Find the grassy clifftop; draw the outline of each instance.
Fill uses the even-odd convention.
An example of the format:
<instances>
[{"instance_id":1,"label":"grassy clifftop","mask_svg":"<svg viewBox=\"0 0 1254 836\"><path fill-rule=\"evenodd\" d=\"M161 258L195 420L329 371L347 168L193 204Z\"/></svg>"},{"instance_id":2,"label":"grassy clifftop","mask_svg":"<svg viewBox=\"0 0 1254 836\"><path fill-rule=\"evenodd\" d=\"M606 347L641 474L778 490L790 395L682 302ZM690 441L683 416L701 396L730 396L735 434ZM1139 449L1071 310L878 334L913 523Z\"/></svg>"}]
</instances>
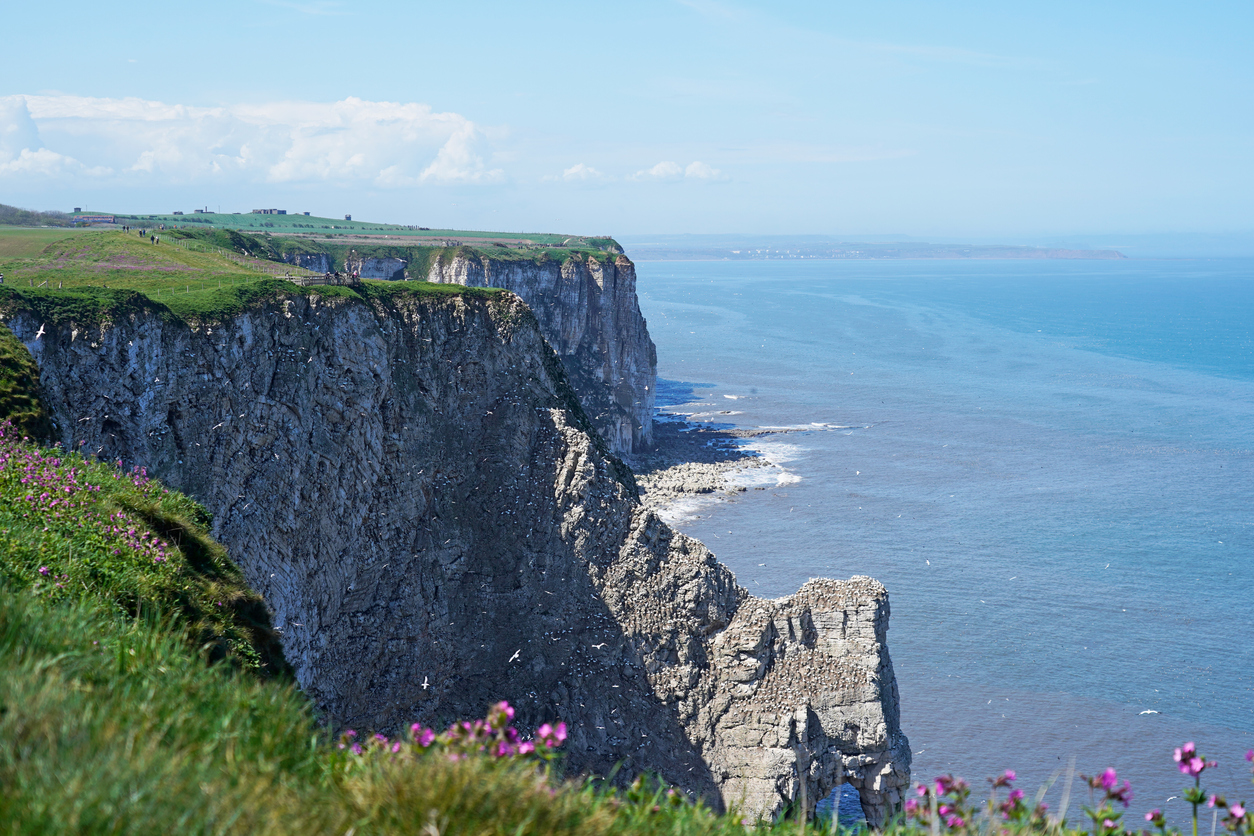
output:
<instances>
[{"instance_id":1,"label":"grassy clifftop","mask_svg":"<svg viewBox=\"0 0 1254 836\"><path fill-rule=\"evenodd\" d=\"M36 308L51 318L90 322L99 319L103 311L147 306L174 317L190 320L212 320L236 313L256 300L282 292L299 292L291 283L274 278L290 269L282 260L298 254L326 254L337 267L352 258L403 258L415 278L426 276L437 259L447 263L458 257L543 263L594 259L613 260L617 254L596 248L572 247L518 249L491 244L483 246L414 246L376 243L345 245L241 233L230 230L175 230L162 232L162 242L154 245L148 237L119 231L12 229L0 231L0 308L11 309L18 304ZM414 281L401 283L368 281L354 287L319 286L306 291L324 296L378 297L398 293L423 294L474 294L488 291Z\"/></svg>"}]
</instances>

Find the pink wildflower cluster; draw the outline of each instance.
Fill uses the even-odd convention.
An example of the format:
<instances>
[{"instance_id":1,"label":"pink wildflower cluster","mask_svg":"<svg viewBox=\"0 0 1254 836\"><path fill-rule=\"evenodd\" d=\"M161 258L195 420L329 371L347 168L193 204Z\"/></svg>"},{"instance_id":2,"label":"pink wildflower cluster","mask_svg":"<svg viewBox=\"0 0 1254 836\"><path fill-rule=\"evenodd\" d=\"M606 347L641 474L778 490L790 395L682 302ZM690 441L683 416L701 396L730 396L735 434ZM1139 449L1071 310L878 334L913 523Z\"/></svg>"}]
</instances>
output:
<instances>
[{"instance_id":1,"label":"pink wildflower cluster","mask_svg":"<svg viewBox=\"0 0 1254 836\"><path fill-rule=\"evenodd\" d=\"M1020 833L1056 834L1078 832L1066 828L1066 822L1049 816L1046 804L1030 807L1024 803L1024 793L1013 786L1017 776L1012 770L989 780L992 790L985 816L978 821L969 799L970 790L965 782L950 775L937 778L933 785L916 786L916 797L905 801L905 821L920 830L946 828L951 832L992 834L995 829L990 823L996 818L1016 827L1012 830L1004 826L997 830L999 836ZM1192 741L1174 750L1173 757L1181 772L1194 778L1194 785L1182 793L1183 799L1193 804L1193 835L1198 833L1198 809L1203 803L1214 809L1227 831L1242 836L1254 832L1254 812L1244 802L1230 803L1221 795L1207 795L1200 787L1200 774L1218 764L1201 757ZM1129 781L1120 781L1113 767L1093 776L1080 776L1092 790L1091 803L1084 807L1085 815L1092 821L1092 836L1132 836L1121 823L1123 811L1130 806L1133 794ZM1170 829L1161 809L1153 809L1143 819L1165 836L1179 836L1179 830ZM1254 766L1254 749L1244 756ZM1003 800L998 792L1008 789L1007 797Z\"/></svg>"},{"instance_id":2,"label":"pink wildflower cluster","mask_svg":"<svg viewBox=\"0 0 1254 836\"><path fill-rule=\"evenodd\" d=\"M1178 765L1180 772L1196 778L1208 767L1214 767L1218 764L1214 761L1208 761L1197 754L1195 743L1188 742L1174 750L1173 758Z\"/></svg>"},{"instance_id":3,"label":"pink wildflower cluster","mask_svg":"<svg viewBox=\"0 0 1254 836\"><path fill-rule=\"evenodd\" d=\"M1109 767L1098 776L1081 776L1088 784L1091 790L1102 790L1103 796L1095 803L1084 807L1084 811L1093 823L1093 836L1107 836L1122 832L1120 821L1123 814L1115 805L1121 805L1125 810L1130 804L1133 794L1129 781L1125 780L1120 787L1116 771Z\"/></svg>"},{"instance_id":4,"label":"pink wildflower cluster","mask_svg":"<svg viewBox=\"0 0 1254 836\"><path fill-rule=\"evenodd\" d=\"M11 489L5 492L18 498L20 515L26 519L42 522L45 532L68 529L84 531L105 551L117 555L132 555L156 564L165 563L173 546L150 532L137 520L121 510L105 516L94 509L102 486L89 482L81 459L63 460L59 453L38 448L16 433L9 422L0 424L0 482ZM148 492L151 484L144 468L133 468L129 474L116 473L114 479L128 478L136 488Z\"/></svg>"},{"instance_id":5,"label":"pink wildflower cluster","mask_svg":"<svg viewBox=\"0 0 1254 836\"><path fill-rule=\"evenodd\" d=\"M540 725L532 739L524 739L512 724L516 712L506 701L491 706L484 720L455 722L442 734L416 723L410 726L408 740L392 739L380 734L372 735L363 742L358 740L357 732L350 729L341 734L339 748L360 756L368 753L390 756L417 756L429 751L443 752L450 760L459 760L472 755L486 755L496 758L534 758L546 760L552 757L552 751L563 743L568 735L565 722Z\"/></svg>"},{"instance_id":6,"label":"pink wildflower cluster","mask_svg":"<svg viewBox=\"0 0 1254 836\"><path fill-rule=\"evenodd\" d=\"M951 830L960 829L970 822L973 816L973 811L969 805L970 787L966 782L951 775L946 775L937 778L932 786L919 785L916 789L917 798L907 800L905 806L907 818L917 820L921 825L929 826L933 823L933 811L939 823Z\"/></svg>"},{"instance_id":7,"label":"pink wildflower cluster","mask_svg":"<svg viewBox=\"0 0 1254 836\"><path fill-rule=\"evenodd\" d=\"M1224 811L1224 817L1221 821L1227 830L1236 834L1249 833L1254 826L1254 816L1244 802L1229 803L1223 795L1211 795L1206 803L1209 807ZM1254 750L1248 750L1245 756L1246 761L1254 764ZM1214 762L1208 762L1207 766L1214 766ZM1190 742L1187 746L1193 746Z\"/></svg>"}]
</instances>

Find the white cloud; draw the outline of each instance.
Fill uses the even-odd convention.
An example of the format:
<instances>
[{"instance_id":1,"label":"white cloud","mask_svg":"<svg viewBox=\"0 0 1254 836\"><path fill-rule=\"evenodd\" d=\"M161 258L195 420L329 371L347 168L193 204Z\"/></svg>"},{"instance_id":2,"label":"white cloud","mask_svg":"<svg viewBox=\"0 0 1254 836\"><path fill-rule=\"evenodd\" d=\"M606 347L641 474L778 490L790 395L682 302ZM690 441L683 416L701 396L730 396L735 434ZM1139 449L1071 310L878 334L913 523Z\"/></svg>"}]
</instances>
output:
<instances>
[{"instance_id":1,"label":"white cloud","mask_svg":"<svg viewBox=\"0 0 1254 836\"><path fill-rule=\"evenodd\" d=\"M729 179L723 172L701 161L694 161L685 166L672 161L662 161L650 168L636 172L633 179L637 180L652 181L674 182L682 180L721 181Z\"/></svg>"},{"instance_id":2,"label":"white cloud","mask_svg":"<svg viewBox=\"0 0 1254 836\"><path fill-rule=\"evenodd\" d=\"M704 180L724 180L729 179L720 170L716 169L701 161L694 161L687 166L684 171L685 178Z\"/></svg>"},{"instance_id":3,"label":"white cloud","mask_svg":"<svg viewBox=\"0 0 1254 836\"><path fill-rule=\"evenodd\" d=\"M651 168L639 171L633 176L638 180L666 180L671 181L683 178L684 169L677 163L670 161L662 161Z\"/></svg>"},{"instance_id":4,"label":"white cloud","mask_svg":"<svg viewBox=\"0 0 1254 836\"><path fill-rule=\"evenodd\" d=\"M8 161L17 157L25 150L37 150L41 148L38 129L23 98L19 97L0 98L0 161Z\"/></svg>"},{"instance_id":5,"label":"white cloud","mask_svg":"<svg viewBox=\"0 0 1254 836\"><path fill-rule=\"evenodd\" d=\"M578 163L563 171L562 178L567 181L573 181L592 182L606 180L606 176L596 169L583 163Z\"/></svg>"},{"instance_id":6,"label":"white cloud","mask_svg":"<svg viewBox=\"0 0 1254 836\"><path fill-rule=\"evenodd\" d=\"M23 149L18 156L0 164L0 175L32 175L48 177L83 174L95 177L111 174L112 170L105 167L95 167L89 168L73 158L62 155L45 148L41 148L37 150Z\"/></svg>"},{"instance_id":7,"label":"white cloud","mask_svg":"<svg viewBox=\"0 0 1254 836\"><path fill-rule=\"evenodd\" d=\"M133 98L111 99L59 95L0 97L0 175L46 176L81 166L77 171L114 176L123 183L159 179L164 183L330 183L395 188L437 183L490 183L502 180L505 172L484 163L491 155L486 135L471 121L456 113L437 113L425 104L366 101L354 97L331 103L289 101L213 108L187 106Z\"/></svg>"}]
</instances>

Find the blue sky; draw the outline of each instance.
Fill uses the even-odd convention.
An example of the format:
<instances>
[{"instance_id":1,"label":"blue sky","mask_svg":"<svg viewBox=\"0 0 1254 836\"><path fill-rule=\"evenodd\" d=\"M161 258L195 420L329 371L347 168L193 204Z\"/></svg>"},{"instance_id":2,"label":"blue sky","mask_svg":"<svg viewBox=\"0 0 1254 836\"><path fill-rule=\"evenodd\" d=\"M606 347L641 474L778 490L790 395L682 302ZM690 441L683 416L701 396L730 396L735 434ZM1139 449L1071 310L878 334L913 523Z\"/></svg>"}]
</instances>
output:
<instances>
[{"instance_id":1,"label":"blue sky","mask_svg":"<svg viewBox=\"0 0 1254 836\"><path fill-rule=\"evenodd\" d=\"M0 78L0 201L36 208L89 207L119 211L277 208L424 225L612 234L746 232L976 237L1254 230L1254 6L1250 3L757 3L651 0L630 4L333 2L329 0L230 0L208 4L8 3Z\"/></svg>"}]
</instances>

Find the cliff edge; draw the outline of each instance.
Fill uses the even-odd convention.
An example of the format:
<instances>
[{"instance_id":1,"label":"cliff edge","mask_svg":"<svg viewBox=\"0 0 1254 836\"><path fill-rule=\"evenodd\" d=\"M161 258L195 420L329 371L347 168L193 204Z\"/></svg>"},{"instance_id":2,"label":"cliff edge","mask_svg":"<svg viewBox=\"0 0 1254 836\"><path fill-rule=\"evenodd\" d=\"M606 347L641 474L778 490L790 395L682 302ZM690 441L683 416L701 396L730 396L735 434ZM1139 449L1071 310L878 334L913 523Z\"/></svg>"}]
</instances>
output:
<instances>
[{"instance_id":1,"label":"cliff edge","mask_svg":"<svg viewBox=\"0 0 1254 836\"><path fill-rule=\"evenodd\" d=\"M615 453L629 453L651 447L656 383L656 351L637 301L635 266L625 255L611 255L602 260L584 253L563 261L499 260L462 247L452 254L442 254L432 262L426 280L432 282L507 289L518 295L534 310L543 335L561 358L569 378L591 420Z\"/></svg>"},{"instance_id":2,"label":"cliff edge","mask_svg":"<svg viewBox=\"0 0 1254 836\"><path fill-rule=\"evenodd\" d=\"M409 283L356 291L300 292L277 283L237 311L212 322L183 322L158 303L120 302L96 317L49 294L11 292L0 299L0 314L39 364L43 396L65 445L133 463L200 500L214 513L214 531L267 602L298 682L336 725L383 729L477 715L488 702L505 698L518 707L521 725L564 719L571 724L569 766L605 774L620 763L626 776L650 770L720 806L771 817L804 796L811 807L838 782L855 784L873 827L899 806L909 779L910 750L899 726L896 686L885 640L890 608L884 587L869 578L812 581L791 597L767 601L751 596L702 544L674 531L636 501L631 476L594 433L531 309L513 294L496 291L431 292ZM469 265L457 277L479 281Z\"/></svg>"}]
</instances>

